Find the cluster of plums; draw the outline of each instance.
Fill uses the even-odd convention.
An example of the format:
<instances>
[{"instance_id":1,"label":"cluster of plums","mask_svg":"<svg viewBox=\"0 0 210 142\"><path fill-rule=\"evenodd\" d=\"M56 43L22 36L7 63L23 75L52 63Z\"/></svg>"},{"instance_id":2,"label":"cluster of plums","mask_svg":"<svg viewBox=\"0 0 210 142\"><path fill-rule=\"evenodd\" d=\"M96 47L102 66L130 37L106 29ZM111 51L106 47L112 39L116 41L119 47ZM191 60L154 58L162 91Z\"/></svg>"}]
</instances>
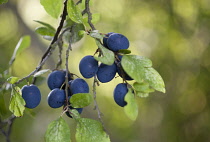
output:
<instances>
[{"instance_id":1,"label":"cluster of plums","mask_svg":"<svg viewBox=\"0 0 210 142\"><path fill-rule=\"evenodd\" d=\"M79 68L80 72L84 78L91 78L96 75L98 80L102 83L105 83L110 81L115 77L116 73L125 80L131 80L133 79L126 74L121 65L122 55L118 54L118 51L122 49L128 49L129 45L129 41L124 35L117 33L109 32L103 39L103 45L107 48L115 53L115 61L112 65L108 65L101 63L99 64L97 60L92 56L88 55L81 59L79 64ZM69 86L68 91L68 95L66 95L65 86L65 81L66 71L60 70L55 70L49 74L47 81L48 87L50 88L51 92L48 94L47 101L50 107L54 108L58 108L65 105L66 102L70 102L66 100L71 98L71 96L78 93L89 93L89 87L84 79L79 78L72 80L69 77L68 84ZM41 100L41 94L37 86L33 85L27 85L23 86L21 90L22 92L22 96L26 103L25 107L30 108L34 108L38 106ZM128 91L127 83L119 83L114 90L114 100L118 105L123 107L127 104L124 99ZM76 108L80 114L84 108ZM70 109L75 109L68 104ZM66 114L70 117L72 116L67 112Z\"/></svg>"},{"instance_id":2,"label":"cluster of plums","mask_svg":"<svg viewBox=\"0 0 210 142\"><path fill-rule=\"evenodd\" d=\"M89 87L85 80L80 78L77 78L73 80L72 80L69 78L68 86L69 85L68 91L68 95L67 95L66 96L65 85L65 80L66 72L61 70L56 70L49 74L47 82L48 86L51 90L51 91L48 95L47 100L50 107L54 108L58 108L62 106L64 106L67 101L67 99L69 100L72 95L79 93L89 93ZM83 108L77 108L75 109L80 113L82 112ZM69 107L69 109L74 109L76 108L71 107L68 103ZM67 114L66 112L67 116L71 117L71 116L68 111ZM68 96L68 98L66 97Z\"/></svg>"},{"instance_id":3,"label":"cluster of plums","mask_svg":"<svg viewBox=\"0 0 210 142\"><path fill-rule=\"evenodd\" d=\"M95 76L96 75L98 80L102 83L106 83L110 81L115 77L115 76L117 72L119 76L126 80L132 80L132 78L128 76L126 72L123 69L121 65L121 63L122 55L118 54L118 51L122 49L128 49L129 47L129 41L124 35L116 33L111 32L107 34L106 35L103 39L103 46L114 52L116 56L115 61L112 65L108 65L101 63L99 65L98 61L93 57L94 56L88 55L82 58L79 64L79 70L81 74L84 78L91 78ZM126 103L124 100L124 98L127 92L128 92L127 85L128 84L122 83L121 83L117 85L114 91L114 99L117 104L122 107L126 105Z\"/></svg>"}]
</instances>

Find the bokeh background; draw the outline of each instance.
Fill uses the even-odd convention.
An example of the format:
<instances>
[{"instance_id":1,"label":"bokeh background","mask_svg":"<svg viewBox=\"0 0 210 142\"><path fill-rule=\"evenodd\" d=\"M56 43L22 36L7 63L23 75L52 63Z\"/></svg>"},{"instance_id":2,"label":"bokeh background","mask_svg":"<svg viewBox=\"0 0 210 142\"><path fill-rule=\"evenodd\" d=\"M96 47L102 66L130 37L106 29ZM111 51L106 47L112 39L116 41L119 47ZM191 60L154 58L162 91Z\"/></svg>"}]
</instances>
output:
<instances>
[{"instance_id":1,"label":"bokeh background","mask_svg":"<svg viewBox=\"0 0 210 142\"><path fill-rule=\"evenodd\" d=\"M119 77L106 84L101 84L97 89L97 100L100 108L103 113L103 120L112 142L210 142L210 0L98 0L92 1L91 10L94 13L100 13L100 21L95 25L98 30L103 33L114 32L121 33L127 36L131 44L130 49L133 54L140 55L150 58L153 62L153 67L160 73L164 80L166 85L166 93L152 92L148 98L137 98L139 109L138 119L134 122L127 118L122 108L116 105L113 99L113 90L116 85L122 81ZM40 25L32 20L38 20L51 23L56 28L58 25L59 21L50 17L44 10L38 0L9 0L9 3L0 6L0 66L1 70L6 70L14 49L21 36L26 35L30 35L32 40L32 44L25 52L18 56L12 67L12 76L23 77L30 73L37 65L43 53L46 49L49 43L33 31ZM33 110L33 115L27 113L21 118L17 118L14 123L12 130L11 138L12 142L44 142L44 134L48 124L60 116L62 109L53 109L48 106L46 100L49 90L45 81L39 87L42 94L42 101L40 105ZM70 54L69 65L70 71L81 76L78 69L79 60L86 55L93 55L97 47L91 37L85 36L80 42L74 45L73 50ZM92 105L83 109L82 117L92 118L97 120L97 113ZM53 69L58 59L58 53L56 50L43 67ZM75 131L75 124L74 120L64 116L71 129L73 140ZM4 94L7 108L8 109L10 94ZM0 133L0 142L5 141L4 136ZM88 80L90 88L92 85L92 78ZM3 118L5 118L10 115L9 111ZM43 77L47 77L46 73Z\"/></svg>"}]
</instances>

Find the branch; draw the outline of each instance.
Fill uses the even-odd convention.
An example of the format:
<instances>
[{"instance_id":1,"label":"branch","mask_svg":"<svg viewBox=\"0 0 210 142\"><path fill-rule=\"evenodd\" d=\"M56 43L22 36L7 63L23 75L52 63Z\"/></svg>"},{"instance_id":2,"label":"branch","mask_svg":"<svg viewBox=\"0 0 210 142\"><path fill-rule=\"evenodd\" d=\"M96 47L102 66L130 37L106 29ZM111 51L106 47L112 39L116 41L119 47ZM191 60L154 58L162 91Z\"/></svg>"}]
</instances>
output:
<instances>
[{"instance_id":1,"label":"branch","mask_svg":"<svg viewBox=\"0 0 210 142\"><path fill-rule=\"evenodd\" d=\"M16 117L13 115L12 115L7 119L2 121L0 118L0 128L1 132L6 138L6 142L10 142L10 138L9 137L11 133L11 129L14 121ZM5 131L4 128L6 125L7 127L7 128Z\"/></svg>"},{"instance_id":2,"label":"branch","mask_svg":"<svg viewBox=\"0 0 210 142\"><path fill-rule=\"evenodd\" d=\"M92 22L91 23L92 17L92 13L90 11L89 4L90 0L85 0L85 8L82 13L83 16L86 12L88 16L88 23L90 26L92 30L96 30L96 29Z\"/></svg>"},{"instance_id":3,"label":"branch","mask_svg":"<svg viewBox=\"0 0 210 142\"><path fill-rule=\"evenodd\" d=\"M58 39L58 37L61 31L65 20L68 13L67 12L67 1L69 0L66 0L64 3L64 7L62 15L61 20L54 36L54 37L49 46L43 55L40 62L34 71L33 71L27 76L17 81L15 84L17 84L28 78L33 75L40 70L45 63L48 58L49 58L52 53L53 48L54 48L56 43ZM33 84L36 80L34 77Z\"/></svg>"}]
</instances>

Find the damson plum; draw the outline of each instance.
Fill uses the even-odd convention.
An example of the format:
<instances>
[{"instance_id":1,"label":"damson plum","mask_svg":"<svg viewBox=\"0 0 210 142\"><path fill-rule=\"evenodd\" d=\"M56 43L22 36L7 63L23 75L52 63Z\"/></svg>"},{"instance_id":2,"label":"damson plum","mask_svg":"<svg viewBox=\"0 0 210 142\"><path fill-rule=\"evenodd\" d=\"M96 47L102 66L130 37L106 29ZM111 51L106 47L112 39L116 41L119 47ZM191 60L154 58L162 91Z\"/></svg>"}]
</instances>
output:
<instances>
[{"instance_id":1,"label":"damson plum","mask_svg":"<svg viewBox=\"0 0 210 142\"><path fill-rule=\"evenodd\" d=\"M79 64L79 68L80 72L84 78L93 78L91 77L95 76L96 73L98 69L98 61L94 59L94 57L90 55L87 55L89 56L85 56L84 59L83 57Z\"/></svg>"},{"instance_id":2,"label":"damson plum","mask_svg":"<svg viewBox=\"0 0 210 142\"><path fill-rule=\"evenodd\" d=\"M110 32L106 34L106 35L103 39L103 44L105 47L109 47L107 45L107 40L110 35L114 33L115 32Z\"/></svg>"},{"instance_id":3,"label":"damson plum","mask_svg":"<svg viewBox=\"0 0 210 142\"><path fill-rule=\"evenodd\" d=\"M110 35L107 40L107 45L109 49L116 52L117 51L123 49L128 49L129 47L129 40L124 35L116 33L114 33Z\"/></svg>"},{"instance_id":4,"label":"damson plum","mask_svg":"<svg viewBox=\"0 0 210 142\"><path fill-rule=\"evenodd\" d=\"M57 88L53 89L49 94L47 100L50 107L54 108L58 108L64 105L66 97L65 92L64 90L61 90Z\"/></svg>"},{"instance_id":5,"label":"damson plum","mask_svg":"<svg viewBox=\"0 0 210 142\"><path fill-rule=\"evenodd\" d=\"M125 99L125 95L126 95L128 91L127 84L125 83L121 83L119 84L118 84L114 90L114 99L117 104L122 107L123 107L127 104L124 99Z\"/></svg>"},{"instance_id":6,"label":"damson plum","mask_svg":"<svg viewBox=\"0 0 210 142\"><path fill-rule=\"evenodd\" d=\"M101 63L98 69L97 76L98 80L103 83L109 82L110 81L114 78L116 74L117 68L115 64L109 65L108 65Z\"/></svg>"},{"instance_id":7,"label":"damson plum","mask_svg":"<svg viewBox=\"0 0 210 142\"><path fill-rule=\"evenodd\" d=\"M33 109L31 108L33 108L37 107L40 103L41 99L41 95L40 91L37 86L36 86L32 84L33 85L27 85L23 86L21 90L23 99L24 99L26 103L25 107Z\"/></svg>"},{"instance_id":8,"label":"damson plum","mask_svg":"<svg viewBox=\"0 0 210 142\"><path fill-rule=\"evenodd\" d=\"M65 76L66 72L65 71L57 70L55 71L53 71L53 72L49 74L47 81L48 87L52 90L56 88L60 88L61 87L65 80Z\"/></svg>"},{"instance_id":9,"label":"damson plum","mask_svg":"<svg viewBox=\"0 0 210 142\"><path fill-rule=\"evenodd\" d=\"M76 78L78 79L74 79L74 80L70 82L70 87L72 94L83 93L89 93L89 87L85 80L80 78Z\"/></svg>"}]
</instances>

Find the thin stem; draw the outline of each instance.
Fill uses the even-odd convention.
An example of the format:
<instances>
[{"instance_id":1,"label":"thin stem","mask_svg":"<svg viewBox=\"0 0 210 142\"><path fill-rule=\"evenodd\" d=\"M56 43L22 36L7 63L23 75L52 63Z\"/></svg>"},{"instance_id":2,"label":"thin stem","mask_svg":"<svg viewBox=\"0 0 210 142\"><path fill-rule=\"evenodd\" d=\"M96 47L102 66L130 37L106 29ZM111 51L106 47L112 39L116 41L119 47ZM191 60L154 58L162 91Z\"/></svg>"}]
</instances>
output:
<instances>
[{"instance_id":1,"label":"thin stem","mask_svg":"<svg viewBox=\"0 0 210 142\"><path fill-rule=\"evenodd\" d=\"M96 76L94 76L93 87L93 91L94 105L97 112L98 116L99 119L102 124L104 131L106 131L103 120L102 119L103 114L101 112L98 105L96 98L96 84L99 85L98 83L98 79L97 81Z\"/></svg>"}]
</instances>

